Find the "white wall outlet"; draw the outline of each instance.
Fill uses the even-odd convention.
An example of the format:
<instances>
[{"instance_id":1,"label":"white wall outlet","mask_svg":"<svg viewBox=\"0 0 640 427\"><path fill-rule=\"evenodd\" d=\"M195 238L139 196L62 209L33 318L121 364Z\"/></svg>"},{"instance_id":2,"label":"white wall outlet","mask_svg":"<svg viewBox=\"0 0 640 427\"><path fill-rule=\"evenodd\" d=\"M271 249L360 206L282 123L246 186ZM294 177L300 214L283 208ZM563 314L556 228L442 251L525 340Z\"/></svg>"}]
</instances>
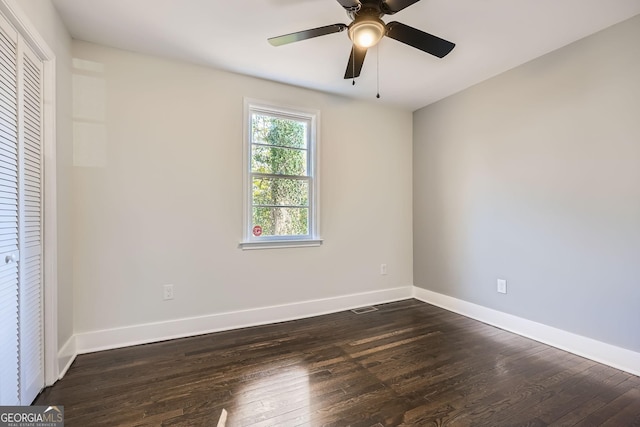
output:
<instances>
[{"instance_id":1,"label":"white wall outlet","mask_svg":"<svg viewBox=\"0 0 640 427\"><path fill-rule=\"evenodd\" d=\"M504 279L497 279L497 292L505 294L507 293L507 281Z\"/></svg>"},{"instance_id":2,"label":"white wall outlet","mask_svg":"<svg viewBox=\"0 0 640 427\"><path fill-rule=\"evenodd\" d=\"M172 300L174 297L174 288L172 284L167 284L163 286L163 300Z\"/></svg>"},{"instance_id":3,"label":"white wall outlet","mask_svg":"<svg viewBox=\"0 0 640 427\"><path fill-rule=\"evenodd\" d=\"M380 274L383 275L387 275L387 264L381 264L380 267Z\"/></svg>"}]
</instances>

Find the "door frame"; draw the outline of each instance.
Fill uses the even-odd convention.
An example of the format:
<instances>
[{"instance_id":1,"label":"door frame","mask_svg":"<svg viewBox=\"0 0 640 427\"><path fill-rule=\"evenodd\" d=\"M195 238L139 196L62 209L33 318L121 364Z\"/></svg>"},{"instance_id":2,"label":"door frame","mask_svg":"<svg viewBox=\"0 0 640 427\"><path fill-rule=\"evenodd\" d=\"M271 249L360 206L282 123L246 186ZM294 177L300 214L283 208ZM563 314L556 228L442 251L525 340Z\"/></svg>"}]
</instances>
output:
<instances>
[{"instance_id":1,"label":"door frame","mask_svg":"<svg viewBox=\"0 0 640 427\"><path fill-rule=\"evenodd\" d=\"M44 341L43 346L44 353L43 358L44 364L45 386L53 385L59 378L58 349L58 302L57 233L57 187L56 154L56 58L53 51L39 33L19 6L17 0L0 0L0 11L9 22L13 25L25 42L34 52L43 63L43 165L44 169L43 184L43 316Z\"/></svg>"}]
</instances>

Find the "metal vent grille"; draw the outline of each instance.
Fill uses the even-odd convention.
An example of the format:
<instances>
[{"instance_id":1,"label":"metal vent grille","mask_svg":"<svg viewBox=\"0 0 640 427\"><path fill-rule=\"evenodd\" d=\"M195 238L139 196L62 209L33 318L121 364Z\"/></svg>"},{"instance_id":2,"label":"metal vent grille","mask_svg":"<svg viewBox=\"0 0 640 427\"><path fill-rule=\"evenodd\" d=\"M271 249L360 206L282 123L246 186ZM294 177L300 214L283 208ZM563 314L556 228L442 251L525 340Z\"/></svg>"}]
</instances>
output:
<instances>
[{"instance_id":1,"label":"metal vent grille","mask_svg":"<svg viewBox=\"0 0 640 427\"><path fill-rule=\"evenodd\" d=\"M378 311L377 307L369 306L368 307L364 307L353 309L351 311L356 314L362 314L371 312Z\"/></svg>"}]
</instances>

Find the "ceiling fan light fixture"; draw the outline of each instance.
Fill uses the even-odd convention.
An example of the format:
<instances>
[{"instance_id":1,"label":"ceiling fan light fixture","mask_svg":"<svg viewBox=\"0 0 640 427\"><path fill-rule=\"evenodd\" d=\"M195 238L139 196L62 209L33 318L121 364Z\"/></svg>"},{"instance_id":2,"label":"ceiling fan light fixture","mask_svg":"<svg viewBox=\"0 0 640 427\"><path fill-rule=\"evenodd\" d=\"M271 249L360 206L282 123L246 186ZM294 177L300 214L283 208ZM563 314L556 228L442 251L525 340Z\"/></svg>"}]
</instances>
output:
<instances>
[{"instance_id":1,"label":"ceiling fan light fixture","mask_svg":"<svg viewBox=\"0 0 640 427\"><path fill-rule=\"evenodd\" d=\"M356 46L362 48L368 48L376 45L385 34L386 30L384 22L378 18L374 17L367 17L366 19L356 20L350 25L348 31L349 37Z\"/></svg>"}]
</instances>

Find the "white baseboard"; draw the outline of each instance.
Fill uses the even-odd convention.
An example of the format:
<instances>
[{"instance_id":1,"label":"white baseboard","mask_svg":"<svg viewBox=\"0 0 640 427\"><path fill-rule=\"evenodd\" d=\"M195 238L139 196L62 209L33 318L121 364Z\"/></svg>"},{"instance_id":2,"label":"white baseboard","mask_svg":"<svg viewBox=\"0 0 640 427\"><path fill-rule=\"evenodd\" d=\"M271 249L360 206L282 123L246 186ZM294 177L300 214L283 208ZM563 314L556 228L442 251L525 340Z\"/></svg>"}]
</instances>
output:
<instances>
[{"instance_id":1,"label":"white baseboard","mask_svg":"<svg viewBox=\"0 0 640 427\"><path fill-rule=\"evenodd\" d=\"M247 327L293 320L337 312L363 306L403 300L413 298L480 321L523 336L636 375L640 375L640 353L635 352L495 310L475 304L413 286L397 288L273 306L144 324L112 329L79 333L71 337L60 350L58 356L60 379L64 376L77 354L81 354L104 350Z\"/></svg>"},{"instance_id":2,"label":"white baseboard","mask_svg":"<svg viewBox=\"0 0 640 427\"><path fill-rule=\"evenodd\" d=\"M71 365L75 359L78 353L77 352L76 339L75 335L72 335L58 352L58 379L60 379L64 376Z\"/></svg>"},{"instance_id":3,"label":"white baseboard","mask_svg":"<svg viewBox=\"0 0 640 427\"><path fill-rule=\"evenodd\" d=\"M396 301L412 298L412 286L396 288L341 296L259 308L151 323L111 329L78 333L74 336L75 351L79 354L154 342L240 328L293 320L327 314L363 306Z\"/></svg>"},{"instance_id":4,"label":"white baseboard","mask_svg":"<svg viewBox=\"0 0 640 427\"><path fill-rule=\"evenodd\" d=\"M608 344L582 336L492 309L414 286L413 297L419 300L517 334L615 368L625 371L634 375L640 376L640 353Z\"/></svg>"}]
</instances>

